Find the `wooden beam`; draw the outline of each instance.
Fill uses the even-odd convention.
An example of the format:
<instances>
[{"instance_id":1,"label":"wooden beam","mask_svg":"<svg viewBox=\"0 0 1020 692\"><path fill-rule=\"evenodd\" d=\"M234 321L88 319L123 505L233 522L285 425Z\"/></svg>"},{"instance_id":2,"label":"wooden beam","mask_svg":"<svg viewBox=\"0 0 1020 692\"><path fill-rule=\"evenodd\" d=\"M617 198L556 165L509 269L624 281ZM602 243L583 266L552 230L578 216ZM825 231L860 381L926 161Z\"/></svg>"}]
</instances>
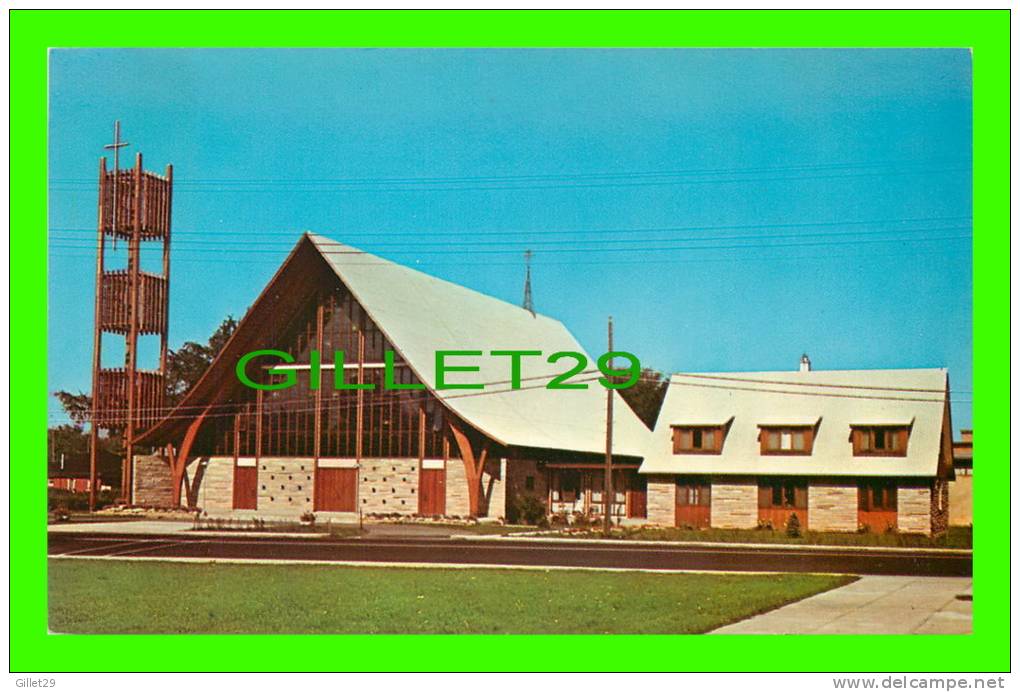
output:
<instances>
[{"instance_id":1,"label":"wooden beam","mask_svg":"<svg viewBox=\"0 0 1020 692\"><path fill-rule=\"evenodd\" d=\"M171 473L172 477L171 502L171 507L180 507L180 497L188 456L202 424L213 406L210 403L189 425L177 454L171 458Z\"/></svg>"},{"instance_id":2,"label":"wooden beam","mask_svg":"<svg viewBox=\"0 0 1020 692\"><path fill-rule=\"evenodd\" d=\"M469 515L475 517L479 516L481 509L481 478L489 450L489 444L487 439L483 439L478 455L476 455L468 436L454 421L450 421L449 425L459 449L465 469L466 478L468 486L469 506Z\"/></svg>"}]
</instances>

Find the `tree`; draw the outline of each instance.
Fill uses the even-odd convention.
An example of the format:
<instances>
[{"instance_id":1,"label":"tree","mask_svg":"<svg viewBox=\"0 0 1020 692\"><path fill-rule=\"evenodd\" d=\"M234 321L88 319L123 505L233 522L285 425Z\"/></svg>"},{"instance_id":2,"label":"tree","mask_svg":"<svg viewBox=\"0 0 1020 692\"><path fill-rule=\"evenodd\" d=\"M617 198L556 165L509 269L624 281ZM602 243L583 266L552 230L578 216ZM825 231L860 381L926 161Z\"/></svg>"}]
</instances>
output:
<instances>
[{"instance_id":1,"label":"tree","mask_svg":"<svg viewBox=\"0 0 1020 692\"><path fill-rule=\"evenodd\" d=\"M198 381L226 343L237 327L237 320L229 314L215 330L206 344L190 341L184 343L180 349L168 352L167 367L167 405L172 406L179 402L191 387Z\"/></svg>"},{"instance_id":2,"label":"tree","mask_svg":"<svg viewBox=\"0 0 1020 692\"><path fill-rule=\"evenodd\" d=\"M50 466L59 466L61 457L68 458L87 457L89 453L89 437L79 425L70 425L64 424L49 429L49 436Z\"/></svg>"},{"instance_id":3,"label":"tree","mask_svg":"<svg viewBox=\"0 0 1020 692\"><path fill-rule=\"evenodd\" d=\"M237 320L229 314L220 324L205 344L194 342L187 342L177 351L170 350L167 355L166 402L168 408L179 402L187 392L199 379L226 343L237 327ZM54 393L67 414L79 429L91 420L92 400L90 394L80 392L76 394L61 390Z\"/></svg>"},{"instance_id":4,"label":"tree","mask_svg":"<svg viewBox=\"0 0 1020 692\"><path fill-rule=\"evenodd\" d=\"M80 428L90 421L91 401L91 395L81 392L75 394L62 390L53 392L60 402L65 411L76 427Z\"/></svg>"},{"instance_id":5,"label":"tree","mask_svg":"<svg viewBox=\"0 0 1020 692\"><path fill-rule=\"evenodd\" d=\"M650 368L643 368L638 382L629 388L618 390L623 398L638 417L649 429L653 429L665 396L669 383L662 373ZM619 381L626 381L627 378L615 378Z\"/></svg>"}]
</instances>

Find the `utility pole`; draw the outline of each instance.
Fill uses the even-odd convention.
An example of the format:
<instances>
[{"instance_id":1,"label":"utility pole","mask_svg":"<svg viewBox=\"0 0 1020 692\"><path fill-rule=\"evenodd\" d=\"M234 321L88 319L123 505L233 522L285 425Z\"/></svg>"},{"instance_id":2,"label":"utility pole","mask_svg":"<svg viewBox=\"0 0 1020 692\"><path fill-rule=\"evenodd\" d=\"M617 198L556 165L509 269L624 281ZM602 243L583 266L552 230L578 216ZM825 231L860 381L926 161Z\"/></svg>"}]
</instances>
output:
<instances>
[{"instance_id":1,"label":"utility pole","mask_svg":"<svg viewBox=\"0 0 1020 692\"><path fill-rule=\"evenodd\" d=\"M608 537L611 527L611 515L613 495L612 468L613 420L613 400L614 390L607 387L606 392L607 399L606 408L607 416L603 500L603 534ZM613 353L613 323L611 315L608 319L608 348L607 353ZM608 368L611 372L613 368L613 361L610 357Z\"/></svg>"}]
</instances>

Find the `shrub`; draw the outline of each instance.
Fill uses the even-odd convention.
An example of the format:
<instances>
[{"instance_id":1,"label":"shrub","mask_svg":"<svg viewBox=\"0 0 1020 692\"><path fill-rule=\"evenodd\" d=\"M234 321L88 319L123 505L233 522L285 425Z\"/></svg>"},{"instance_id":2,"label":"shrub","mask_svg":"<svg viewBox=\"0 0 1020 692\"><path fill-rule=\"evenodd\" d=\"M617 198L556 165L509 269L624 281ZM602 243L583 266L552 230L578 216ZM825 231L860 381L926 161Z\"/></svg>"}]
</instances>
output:
<instances>
[{"instance_id":1,"label":"shrub","mask_svg":"<svg viewBox=\"0 0 1020 692\"><path fill-rule=\"evenodd\" d=\"M300 518L301 522L308 524L314 524L316 519L315 514L310 511L305 511Z\"/></svg>"},{"instance_id":2,"label":"shrub","mask_svg":"<svg viewBox=\"0 0 1020 692\"><path fill-rule=\"evenodd\" d=\"M786 535L790 537L797 538L801 536L802 534L800 521L796 513L792 513L789 518L786 525Z\"/></svg>"},{"instance_id":3,"label":"shrub","mask_svg":"<svg viewBox=\"0 0 1020 692\"><path fill-rule=\"evenodd\" d=\"M51 511L57 508L62 508L69 512L83 512L88 511L88 493L77 493L55 488L48 488L48 506ZM96 509L101 509L115 504L117 500L116 493L111 490L102 490L97 494Z\"/></svg>"},{"instance_id":4,"label":"shrub","mask_svg":"<svg viewBox=\"0 0 1020 692\"><path fill-rule=\"evenodd\" d=\"M531 496L518 496L513 503L514 521L530 525L536 525L545 519L547 512L544 504L538 498Z\"/></svg>"}]
</instances>

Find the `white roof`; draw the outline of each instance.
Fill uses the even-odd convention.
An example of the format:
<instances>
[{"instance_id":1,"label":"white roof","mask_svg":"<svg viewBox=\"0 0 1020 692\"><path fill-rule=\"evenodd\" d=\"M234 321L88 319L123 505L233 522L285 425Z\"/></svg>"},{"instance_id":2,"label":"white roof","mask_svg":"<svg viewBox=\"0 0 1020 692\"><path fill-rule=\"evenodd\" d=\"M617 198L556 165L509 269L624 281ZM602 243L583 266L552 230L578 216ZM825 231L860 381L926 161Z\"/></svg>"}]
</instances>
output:
<instances>
[{"instance_id":1,"label":"white roof","mask_svg":"<svg viewBox=\"0 0 1020 692\"><path fill-rule=\"evenodd\" d=\"M441 350L481 350L484 356L447 358L447 365L475 365L480 372L446 374L447 383L492 383L483 390L440 390L435 394L463 419L498 442L509 445L598 453L605 452L606 390L592 379L585 390L546 390L548 379L566 371L576 362L568 357L550 365L545 359L556 351L574 351L586 354L590 372L571 379L575 381L597 377L596 363L559 321L395 263L312 233L308 236L419 378L435 392L435 353ZM640 457L650 433L618 394L614 393L614 453ZM491 350L541 350L543 357L523 357L521 363L522 389L510 390L510 357L488 355Z\"/></svg>"},{"instance_id":2,"label":"white roof","mask_svg":"<svg viewBox=\"0 0 1020 692\"><path fill-rule=\"evenodd\" d=\"M948 377L945 369L906 369L896 370L815 371L678 374L672 377L641 471L648 474L688 474L871 476L933 476L937 474L947 397ZM851 425L912 425L906 457L854 457L850 440ZM732 420L720 454L673 454L671 427L693 420L722 421ZM818 424L811 456L764 456L760 453L759 426Z\"/></svg>"}]
</instances>

